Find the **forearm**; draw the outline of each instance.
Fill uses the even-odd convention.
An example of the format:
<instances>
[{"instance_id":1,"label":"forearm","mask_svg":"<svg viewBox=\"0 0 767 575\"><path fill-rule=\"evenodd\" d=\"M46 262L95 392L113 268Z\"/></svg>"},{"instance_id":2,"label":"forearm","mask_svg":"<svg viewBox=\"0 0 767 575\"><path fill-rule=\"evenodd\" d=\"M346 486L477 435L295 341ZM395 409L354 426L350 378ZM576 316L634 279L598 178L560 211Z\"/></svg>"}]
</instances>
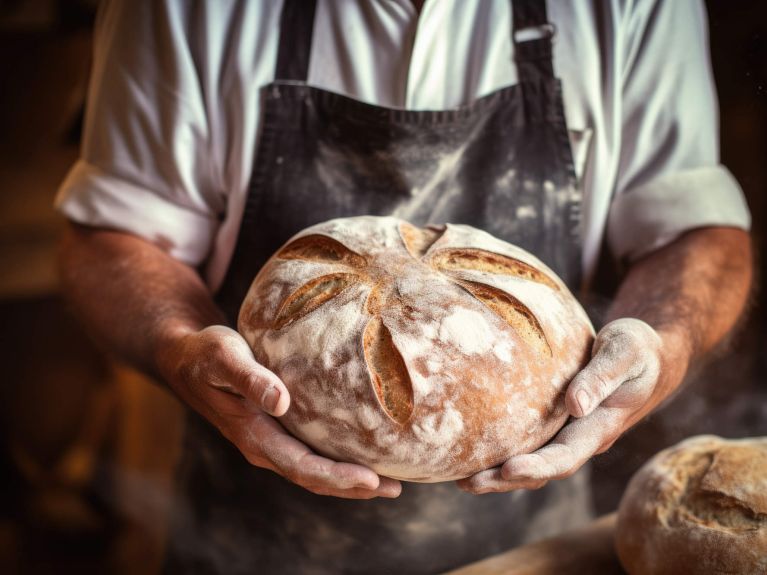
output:
<instances>
[{"instance_id":1,"label":"forearm","mask_svg":"<svg viewBox=\"0 0 767 575\"><path fill-rule=\"evenodd\" d=\"M749 294L752 277L752 259L750 238L746 232L731 228L702 228L687 233L663 248L634 263L623 281L608 315L608 320L626 317L638 318L652 326L668 343L667 348L671 351L658 392L658 400L665 398L677 387L690 363L713 348L733 326L744 309Z\"/></svg>"},{"instance_id":2,"label":"forearm","mask_svg":"<svg viewBox=\"0 0 767 575\"><path fill-rule=\"evenodd\" d=\"M63 287L66 296L93 335L109 348L155 376L159 375L186 405L197 411L234 444L251 464L274 471L312 492L346 498L398 497L401 487L398 481L380 477L372 470L356 464L336 462L318 455L288 433L272 418L284 415L290 405L290 394L282 381L274 374L256 362L247 343L237 332L223 326L224 318L195 270L179 262L152 244L128 234L71 226L62 242L60 260Z\"/></svg>"},{"instance_id":3,"label":"forearm","mask_svg":"<svg viewBox=\"0 0 767 575\"><path fill-rule=\"evenodd\" d=\"M59 257L60 273L64 295L95 339L117 354L151 374L157 375L157 352L166 341L223 321L209 291L195 270L173 258L152 243L129 234L74 225L70 225L62 241Z\"/></svg>"}]
</instances>

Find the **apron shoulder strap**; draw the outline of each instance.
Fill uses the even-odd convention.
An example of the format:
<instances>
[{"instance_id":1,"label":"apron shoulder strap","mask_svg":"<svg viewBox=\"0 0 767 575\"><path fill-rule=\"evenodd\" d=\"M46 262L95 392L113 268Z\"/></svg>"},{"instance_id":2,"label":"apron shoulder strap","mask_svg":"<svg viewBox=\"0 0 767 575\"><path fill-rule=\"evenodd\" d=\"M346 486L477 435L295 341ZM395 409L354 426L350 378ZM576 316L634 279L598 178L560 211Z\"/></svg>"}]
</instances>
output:
<instances>
[{"instance_id":1,"label":"apron shoulder strap","mask_svg":"<svg viewBox=\"0 0 767 575\"><path fill-rule=\"evenodd\" d=\"M554 25L548 21L546 6L546 0L512 0L512 36L514 47L514 57L520 81L531 81L554 77L552 41L556 31Z\"/></svg>"},{"instance_id":2,"label":"apron shoulder strap","mask_svg":"<svg viewBox=\"0 0 767 575\"><path fill-rule=\"evenodd\" d=\"M545 0L512 0L512 8L514 53L520 81L554 77L552 41L555 34L555 28L548 20ZM279 46L275 76L276 80L290 80L306 82L307 78L311 51L316 0L284 0L280 23Z\"/></svg>"},{"instance_id":3,"label":"apron shoulder strap","mask_svg":"<svg viewBox=\"0 0 767 575\"><path fill-rule=\"evenodd\" d=\"M316 0L284 0L280 23L278 56L275 73L275 80L290 80L306 82L308 75L309 64L311 51Z\"/></svg>"}]
</instances>

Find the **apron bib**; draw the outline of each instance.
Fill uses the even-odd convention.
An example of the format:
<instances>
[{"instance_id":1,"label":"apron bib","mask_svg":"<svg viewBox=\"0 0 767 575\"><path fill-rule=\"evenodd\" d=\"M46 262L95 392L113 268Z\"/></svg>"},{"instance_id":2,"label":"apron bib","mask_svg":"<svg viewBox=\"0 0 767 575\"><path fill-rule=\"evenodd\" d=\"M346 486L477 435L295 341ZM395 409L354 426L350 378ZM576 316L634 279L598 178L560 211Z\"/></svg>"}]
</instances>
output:
<instances>
[{"instance_id":1,"label":"apron bib","mask_svg":"<svg viewBox=\"0 0 767 575\"><path fill-rule=\"evenodd\" d=\"M263 89L262 127L238 241L217 301L233 325L250 284L265 261L298 230L332 218L367 214L399 216L417 225L447 222L469 224L531 251L557 272L572 289L579 288L581 267L580 212L581 196L576 183L559 82L553 75L551 36L513 44L520 83L492 93L468 105L445 111L413 111L375 106L307 85L315 1L286 0L283 10L275 81ZM584 522L589 516L587 472L550 484L538 491L476 496L461 492L454 484L405 484L398 500L355 501L314 495L269 471L253 467L212 426L190 412L179 478L179 496L171 529L166 569L167 573L433 573L447 570ZM549 26L543 0L512 0L514 31Z\"/></svg>"}]
</instances>

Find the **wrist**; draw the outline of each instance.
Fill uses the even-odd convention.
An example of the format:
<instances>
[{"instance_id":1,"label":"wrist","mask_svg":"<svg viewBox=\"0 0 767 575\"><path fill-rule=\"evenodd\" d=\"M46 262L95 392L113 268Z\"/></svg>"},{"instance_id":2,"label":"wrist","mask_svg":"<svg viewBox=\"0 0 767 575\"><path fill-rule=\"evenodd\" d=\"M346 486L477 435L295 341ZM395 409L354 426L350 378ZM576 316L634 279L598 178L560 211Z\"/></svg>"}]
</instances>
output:
<instances>
[{"instance_id":1,"label":"wrist","mask_svg":"<svg viewBox=\"0 0 767 575\"><path fill-rule=\"evenodd\" d=\"M657 321L637 315L620 315L610 314L614 316L609 319L608 323L621 319L634 319L639 320L653 330L660 339L660 352L661 360L683 365L686 369L696 355L698 348L697 342L690 327L680 322L666 321Z\"/></svg>"},{"instance_id":2,"label":"wrist","mask_svg":"<svg viewBox=\"0 0 767 575\"><path fill-rule=\"evenodd\" d=\"M661 351L661 374L659 386L663 399L673 394L682 382L689 368L695 354L695 342L688 329L678 326L665 326L657 330L662 342Z\"/></svg>"},{"instance_id":3,"label":"wrist","mask_svg":"<svg viewBox=\"0 0 767 575\"><path fill-rule=\"evenodd\" d=\"M687 366L695 355L696 346L696 342L689 329L678 325L665 325L655 329L662 341L662 354L670 360L683 363Z\"/></svg>"},{"instance_id":4,"label":"wrist","mask_svg":"<svg viewBox=\"0 0 767 575\"><path fill-rule=\"evenodd\" d=\"M200 331L205 326L199 326L179 320L170 320L156 326L148 338L151 348L152 368L155 374L165 383L169 383L175 379L173 376L179 364L178 359L181 355L185 340L191 335Z\"/></svg>"},{"instance_id":5,"label":"wrist","mask_svg":"<svg viewBox=\"0 0 767 575\"><path fill-rule=\"evenodd\" d=\"M652 409L674 393L684 378L695 354L695 341L689 328L680 323L664 321L660 322L636 316L628 317L612 318L606 327L612 323L627 319L632 319L640 321L648 332L652 332L652 337L646 338L643 345L653 350L660 363L660 370L657 384L647 408Z\"/></svg>"}]
</instances>

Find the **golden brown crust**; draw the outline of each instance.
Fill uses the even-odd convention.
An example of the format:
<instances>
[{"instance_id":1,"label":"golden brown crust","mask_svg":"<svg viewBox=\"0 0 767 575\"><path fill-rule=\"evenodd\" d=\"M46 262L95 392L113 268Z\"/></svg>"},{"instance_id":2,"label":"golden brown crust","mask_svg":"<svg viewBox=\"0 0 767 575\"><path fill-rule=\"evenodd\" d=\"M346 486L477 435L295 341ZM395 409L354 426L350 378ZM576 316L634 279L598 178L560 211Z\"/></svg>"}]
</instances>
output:
<instances>
[{"instance_id":1,"label":"golden brown crust","mask_svg":"<svg viewBox=\"0 0 767 575\"><path fill-rule=\"evenodd\" d=\"M433 244L437 242L444 233L445 229L444 226L439 228L433 227L420 228L412 225L404 221L399 227L399 231L407 250L414 258L419 259L424 256Z\"/></svg>"},{"instance_id":2,"label":"golden brown crust","mask_svg":"<svg viewBox=\"0 0 767 575\"><path fill-rule=\"evenodd\" d=\"M301 232L264 265L253 284L240 312L239 328L254 351L255 358L282 378L291 393L292 405L280 422L292 433L328 457L365 464L383 475L415 481L440 481L459 478L496 465L514 454L531 451L546 442L563 424L567 417L562 389L588 359L594 331L579 304L550 270L528 253L470 227L450 225L422 229L393 218L363 217L333 220Z\"/></svg>"},{"instance_id":3,"label":"golden brown crust","mask_svg":"<svg viewBox=\"0 0 767 575\"><path fill-rule=\"evenodd\" d=\"M631 575L668 574L690 575L733 574L767 574L767 517L765 502L767 491L767 437L742 440L726 440L713 436L699 436L685 441L656 455L632 479L621 502L616 533L616 549L623 565Z\"/></svg>"},{"instance_id":4,"label":"golden brown crust","mask_svg":"<svg viewBox=\"0 0 767 575\"><path fill-rule=\"evenodd\" d=\"M409 420L413 410L413 392L409 374L402 358L392 341L391 334L380 319L376 317L371 320L365 329L363 344L368 367L381 405L388 416L402 426Z\"/></svg>"},{"instance_id":5,"label":"golden brown crust","mask_svg":"<svg viewBox=\"0 0 767 575\"><path fill-rule=\"evenodd\" d=\"M459 285L463 287L508 323L537 354L551 356L552 352L541 326L534 314L523 304L513 296L495 288L474 282L464 281L459 281Z\"/></svg>"},{"instance_id":6,"label":"golden brown crust","mask_svg":"<svg viewBox=\"0 0 767 575\"><path fill-rule=\"evenodd\" d=\"M336 273L317 278L309 282L286 298L279 307L273 323L273 329L281 329L313 311L351 286L359 281L359 275L346 273Z\"/></svg>"},{"instance_id":7,"label":"golden brown crust","mask_svg":"<svg viewBox=\"0 0 767 575\"><path fill-rule=\"evenodd\" d=\"M465 249L443 249L434 254L430 259L431 265L442 271L451 271L471 269L479 271L515 276L546 285L553 289L558 289L557 284L544 273L530 265L518 260L483 250L463 248Z\"/></svg>"},{"instance_id":8,"label":"golden brown crust","mask_svg":"<svg viewBox=\"0 0 767 575\"><path fill-rule=\"evenodd\" d=\"M274 257L281 259L299 259L309 261L332 263L340 263L357 268L363 267L366 263L365 258L354 252L336 240L322 235L309 235L297 239L280 250Z\"/></svg>"}]
</instances>

